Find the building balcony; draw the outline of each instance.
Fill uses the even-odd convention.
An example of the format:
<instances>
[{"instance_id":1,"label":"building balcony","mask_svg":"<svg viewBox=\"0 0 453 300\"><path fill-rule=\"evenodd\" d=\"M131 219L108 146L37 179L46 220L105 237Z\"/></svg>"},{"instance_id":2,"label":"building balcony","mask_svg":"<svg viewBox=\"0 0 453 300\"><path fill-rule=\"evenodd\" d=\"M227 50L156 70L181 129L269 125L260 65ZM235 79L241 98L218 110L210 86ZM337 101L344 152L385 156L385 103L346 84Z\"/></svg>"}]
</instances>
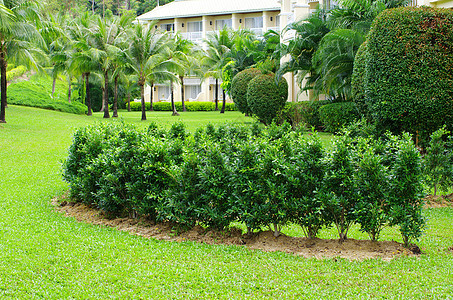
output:
<instances>
[{"instance_id":1,"label":"building balcony","mask_svg":"<svg viewBox=\"0 0 453 300\"><path fill-rule=\"evenodd\" d=\"M203 38L203 33L201 32L186 32L181 34L183 38L194 42L201 42Z\"/></svg>"},{"instance_id":2,"label":"building balcony","mask_svg":"<svg viewBox=\"0 0 453 300\"><path fill-rule=\"evenodd\" d=\"M271 27L267 28L268 32L270 30L274 31L278 33L280 33L280 27Z\"/></svg>"}]
</instances>

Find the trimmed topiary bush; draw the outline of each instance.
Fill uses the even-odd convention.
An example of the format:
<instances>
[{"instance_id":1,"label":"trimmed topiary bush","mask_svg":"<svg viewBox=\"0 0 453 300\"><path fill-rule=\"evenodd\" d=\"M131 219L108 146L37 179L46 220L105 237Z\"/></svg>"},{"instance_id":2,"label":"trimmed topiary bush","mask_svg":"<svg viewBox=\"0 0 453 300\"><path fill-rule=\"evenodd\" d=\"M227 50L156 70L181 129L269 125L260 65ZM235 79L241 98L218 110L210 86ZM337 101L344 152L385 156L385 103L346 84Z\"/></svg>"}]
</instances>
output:
<instances>
[{"instance_id":1,"label":"trimmed topiary bush","mask_svg":"<svg viewBox=\"0 0 453 300\"><path fill-rule=\"evenodd\" d=\"M248 105L247 100L247 91L248 85L251 80L258 75L262 74L260 70L253 68L247 69L240 72L233 78L231 86L231 95L234 102L237 108L237 110L245 114L251 114L251 111Z\"/></svg>"},{"instance_id":2,"label":"trimmed topiary bush","mask_svg":"<svg viewBox=\"0 0 453 300\"><path fill-rule=\"evenodd\" d=\"M342 127L351 123L359 118L356 106L354 102L339 102L325 105L319 108L319 117L323 124L326 131L334 133L339 131Z\"/></svg>"},{"instance_id":3,"label":"trimmed topiary bush","mask_svg":"<svg viewBox=\"0 0 453 300\"><path fill-rule=\"evenodd\" d=\"M356 77L360 76L361 69L360 64L365 64L363 87L359 88L360 84L356 82L356 94L360 95L360 91L365 91L365 100L372 117L378 123L378 129L389 130L395 133L406 131L418 136L422 142L427 141L430 134L445 124L450 131L453 126L453 107L451 103L453 96L453 11L444 9L405 7L383 11L374 21L368 37L365 61L356 66Z\"/></svg>"},{"instance_id":4,"label":"trimmed topiary bush","mask_svg":"<svg viewBox=\"0 0 453 300\"><path fill-rule=\"evenodd\" d=\"M283 78L276 84L275 74L271 73L257 76L250 81L247 91L247 103L251 110L252 114L256 116L260 121L266 124L270 124L277 115L279 111L281 111L285 105L288 97L288 84L284 78Z\"/></svg>"},{"instance_id":5,"label":"trimmed topiary bush","mask_svg":"<svg viewBox=\"0 0 453 300\"><path fill-rule=\"evenodd\" d=\"M366 105L365 98L365 88L364 83L366 67L367 43L368 42L364 42L359 48L356 54L354 61L354 69L351 81L352 95L353 100L360 114L370 119L369 113L369 109Z\"/></svg>"}]
</instances>

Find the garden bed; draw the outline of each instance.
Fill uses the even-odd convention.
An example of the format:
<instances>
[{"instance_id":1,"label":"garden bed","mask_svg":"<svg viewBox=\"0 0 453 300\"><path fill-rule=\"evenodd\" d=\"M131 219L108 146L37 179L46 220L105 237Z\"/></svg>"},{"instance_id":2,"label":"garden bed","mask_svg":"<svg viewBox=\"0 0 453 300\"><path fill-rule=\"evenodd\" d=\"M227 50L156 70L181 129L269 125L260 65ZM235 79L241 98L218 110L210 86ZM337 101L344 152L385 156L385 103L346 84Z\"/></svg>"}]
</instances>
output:
<instances>
[{"instance_id":1,"label":"garden bed","mask_svg":"<svg viewBox=\"0 0 453 300\"><path fill-rule=\"evenodd\" d=\"M210 230L197 226L187 231L178 233L174 230L174 226L170 223L155 223L145 219L121 218L109 219L99 210L80 203L74 203L55 198L51 201L57 211L64 213L68 217L72 217L81 222L107 226L146 238L153 238L159 240L182 242L189 241L220 245L237 245L244 246L250 249L272 252L279 251L304 257L320 259L327 258L344 258L350 260L361 260L379 258L386 261L402 256L416 256L420 254L420 249L414 244L409 250L400 243L393 241L377 241L348 239L341 243L337 240L331 239L311 239L287 236L283 234L276 238L271 231L256 232L250 236L243 234L241 230L236 228L231 228L227 231L220 231Z\"/></svg>"}]
</instances>

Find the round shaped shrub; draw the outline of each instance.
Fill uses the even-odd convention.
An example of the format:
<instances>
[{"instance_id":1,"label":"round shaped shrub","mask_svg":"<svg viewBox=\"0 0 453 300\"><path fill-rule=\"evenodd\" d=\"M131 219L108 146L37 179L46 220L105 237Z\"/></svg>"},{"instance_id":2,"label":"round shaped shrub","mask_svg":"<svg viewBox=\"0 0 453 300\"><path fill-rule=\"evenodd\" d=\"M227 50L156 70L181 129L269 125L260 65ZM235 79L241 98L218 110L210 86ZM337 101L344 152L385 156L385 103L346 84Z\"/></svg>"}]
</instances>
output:
<instances>
[{"instance_id":1,"label":"round shaped shrub","mask_svg":"<svg viewBox=\"0 0 453 300\"><path fill-rule=\"evenodd\" d=\"M372 116L381 130L390 130L396 133L406 131L419 136L421 142L428 140L429 134L446 124L449 130L453 127L453 62L453 11L444 9L405 7L383 11L374 21L368 37L367 52L365 56L365 69L364 86L366 106L371 110Z\"/></svg>"},{"instance_id":2,"label":"round shaped shrub","mask_svg":"<svg viewBox=\"0 0 453 300\"><path fill-rule=\"evenodd\" d=\"M270 73L268 74L264 74L258 75L250 81L247 91L247 102L252 114L256 116L262 123L269 124L277 116L278 112L282 110L287 100L288 94L288 82L283 77L277 84L274 73Z\"/></svg>"},{"instance_id":3,"label":"round shaped shrub","mask_svg":"<svg viewBox=\"0 0 453 300\"><path fill-rule=\"evenodd\" d=\"M235 104L236 109L241 112L247 114L251 114L250 110L247 103L247 90L249 82L256 76L261 74L260 70L253 68L247 69L240 72L233 78L231 86L231 95L233 100Z\"/></svg>"},{"instance_id":4,"label":"round shaped shrub","mask_svg":"<svg viewBox=\"0 0 453 300\"><path fill-rule=\"evenodd\" d=\"M325 131L334 133L339 131L342 127L349 124L359 118L356 106L354 102L339 102L321 106L319 109L319 116L324 126Z\"/></svg>"},{"instance_id":5,"label":"round shaped shrub","mask_svg":"<svg viewBox=\"0 0 453 300\"><path fill-rule=\"evenodd\" d=\"M353 101L355 102L357 109L359 113L369 118L369 113L368 108L365 101L365 88L364 81L366 66L367 42L364 42L359 48L356 54L354 61L354 68L351 83Z\"/></svg>"}]
</instances>

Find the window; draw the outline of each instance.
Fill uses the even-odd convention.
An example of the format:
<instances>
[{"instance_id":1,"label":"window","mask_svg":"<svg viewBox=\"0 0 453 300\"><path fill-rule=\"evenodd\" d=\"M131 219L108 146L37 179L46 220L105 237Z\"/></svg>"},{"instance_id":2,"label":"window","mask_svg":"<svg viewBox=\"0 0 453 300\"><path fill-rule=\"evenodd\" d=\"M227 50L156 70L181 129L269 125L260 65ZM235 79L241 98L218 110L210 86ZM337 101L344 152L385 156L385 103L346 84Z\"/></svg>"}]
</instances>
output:
<instances>
[{"instance_id":1,"label":"window","mask_svg":"<svg viewBox=\"0 0 453 300\"><path fill-rule=\"evenodd\" d=\"M201 91L201 85L188 85L190 86L185 86L185 98L188 99L196 99L199 94Z\"/></svg>"},{"instance_id":2,"label":"window","mask_svg":"<svg viewBox=\"0 0 453 300\"><path fill-rule=\"evenodd\" d=\"M174 30L174 23L169 23L167 24L163 24L161 25L161 29L164 31L168 31L173 32Z\"/></svg>"},{"instance_id":3,"label":"window","mask_svg":"<svg viewBox=\"0 0 453 300\"><path fill-rule=\"evenodd\" d=\"M169 100L170 96L170 86L158 86L158 94L159 92L158 99L161 101L165 101Z\"/></svg>"},{"instance_id":4,"label":"window","mask_svg":"<svg viewBox=\"0 0 453 300\"><path fill-rule=\"evenodd\" d=\"M252 18L245 18L245 28L249 29L256 28L263 28L263 18L261 17L256 17Z\"/></svg>"},{"instance_id":5,"label":"window","mask_svg":"<svg viewBox=\"0 0 453 300\"><path fill-rule=\"evenodd\" d=\"M196 22L188 22L187 25L187 31L190 32L202 32L202 21L198 21Z\"/></svg>"},{"instance_id":6,"label":"window","mask_svg":"<svg viewBox=\"0 0 453 300\"><path fill-rule=\"evenodd\" d=\"M215 29L217 30L221 30L225 28L225 27L230 28L232 28L232 19L223 19L219 20L216 20Z\"/></svg>"}]
</instances>

